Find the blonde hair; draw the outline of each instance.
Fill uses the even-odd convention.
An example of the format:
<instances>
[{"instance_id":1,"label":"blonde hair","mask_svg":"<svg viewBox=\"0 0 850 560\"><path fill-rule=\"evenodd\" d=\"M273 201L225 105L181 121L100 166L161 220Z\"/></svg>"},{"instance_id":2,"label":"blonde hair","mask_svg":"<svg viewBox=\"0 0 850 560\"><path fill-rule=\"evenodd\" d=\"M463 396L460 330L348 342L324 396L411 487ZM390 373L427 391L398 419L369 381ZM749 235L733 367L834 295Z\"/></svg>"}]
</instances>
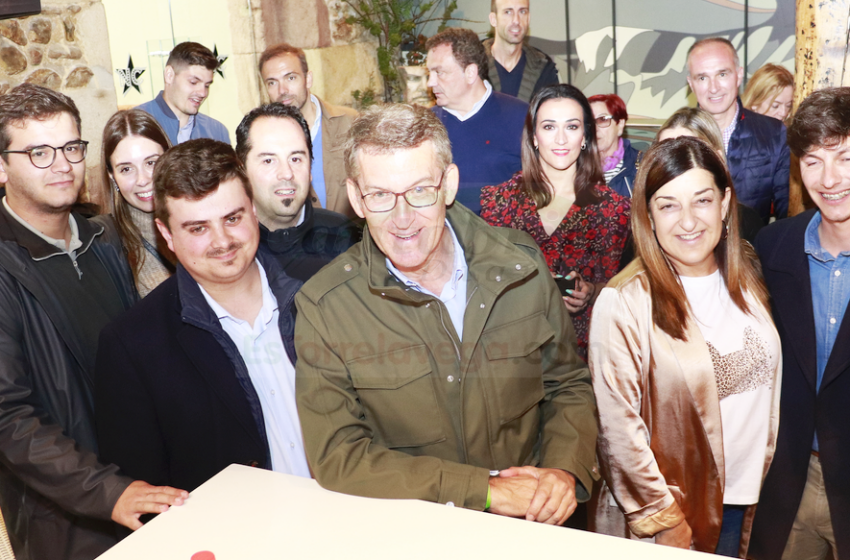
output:
<instances>
[{"instance_id":1,"label":"blonde hair","mask_svg":"<svg viewBox=\"0 0 850 560\"><path fill-rule=\"evenodd\" d=\"M437 162L443 171L452 163L451 145L445 127L431 110L417 105L403 104L389 104L385 105L374 105L365 111L354 121L344 144L344 156L347 176L354 180L359 179L360 171L357 153L363 151L372 155L393 153L399 150L416 148L428 141L432 141Z\"/></svg>"},{"instance_id":2,"label":"blonde hair","mask_svg":"<svg viewBox=\"0 0 850 560\"><path fill-rule=\"evenodd\" d=\"M676 128L685 128L694 134L694 136L705 142L719 153L725 164L725 153L722 138L722 133L714 118L708 113L702 109L698 108L685 107L676 111L662 126L659 130L657 136L658 137L666 130Z\"/></svg>"},{"instance_id":3,"label":"blonde hair","mask_svg":"<svg viewBox=\"0 0 850 560\"><path fill-rule=\"evenodd\" d=\"M790 71L782 66L774 64L766 64L757 70L748 82L742 97L742 103L745 108L752 110L766 101L772 101L781 94L786 87L794 87L794 78Z\"/></svg>"}]
</instances>

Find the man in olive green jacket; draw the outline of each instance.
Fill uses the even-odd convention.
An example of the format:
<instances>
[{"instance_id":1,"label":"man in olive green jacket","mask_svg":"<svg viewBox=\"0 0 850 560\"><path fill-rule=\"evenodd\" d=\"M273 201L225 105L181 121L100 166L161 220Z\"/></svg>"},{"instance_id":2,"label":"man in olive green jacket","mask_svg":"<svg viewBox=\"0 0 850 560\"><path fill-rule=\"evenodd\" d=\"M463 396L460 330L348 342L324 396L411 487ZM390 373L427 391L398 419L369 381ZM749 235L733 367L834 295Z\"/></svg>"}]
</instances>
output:
<instances>
[{"instance_id":1,"label":"man in olive green jacket","mask_svg":"<svg viewBox=\"0 0 850 560\"><path fill-rule=\"evenodd\" d=\"M309 464L320 485L331 490L372 497L420 499L555 524L564 523L579 501L588 499L593 479L597 478L595 405L587 369L578 356L572 324L538 247L530 236L516 230L492 228L459 204L449 209L459 184L446 131L430 111L420 107L400 105L372 108L355 121L345 150L351 206L369 225L363 240L312 278L296 296L297 399Z\"/></svg>"}]
</instances>

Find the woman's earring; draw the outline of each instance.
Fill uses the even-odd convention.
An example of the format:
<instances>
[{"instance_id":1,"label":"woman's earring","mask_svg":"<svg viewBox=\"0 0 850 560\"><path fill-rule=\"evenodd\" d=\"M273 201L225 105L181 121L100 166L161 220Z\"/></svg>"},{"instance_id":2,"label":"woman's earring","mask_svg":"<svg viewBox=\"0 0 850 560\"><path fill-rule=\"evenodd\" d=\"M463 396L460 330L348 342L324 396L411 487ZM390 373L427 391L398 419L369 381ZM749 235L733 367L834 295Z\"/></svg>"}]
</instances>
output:
<instances>
[{"instance_id":1,"label":"woman's earring","mask_svg":"<svg viewBox=\"0 0 850 560\"><path fill-rule=\"evenodd\" d=\"M581 147L581 150L585 150L587 145L586 146L586 141L583 140Z\"/></svg>"},{"instance_id":2,"label":"woman's earring","mask_svg":"<svg viewBox=\"0 0 850 560\"><path fill-rule=\"evenodd\" d=\"M120 193L120 189L119 187L113 178L110 178L110 181L112 185L117 193Z\"/></svg>"},{"instance_id":3,"label":"woman's earring","mask_svg":"<svg viewBox=\"0 0 850 560\"><path fill-rule=\"evenodd\" d=\"M721 233L721 240L726 240L728 237L728 224L726 220L724 219L723 221L722 219L723 229Z\"/></svg>"}]
</instances>

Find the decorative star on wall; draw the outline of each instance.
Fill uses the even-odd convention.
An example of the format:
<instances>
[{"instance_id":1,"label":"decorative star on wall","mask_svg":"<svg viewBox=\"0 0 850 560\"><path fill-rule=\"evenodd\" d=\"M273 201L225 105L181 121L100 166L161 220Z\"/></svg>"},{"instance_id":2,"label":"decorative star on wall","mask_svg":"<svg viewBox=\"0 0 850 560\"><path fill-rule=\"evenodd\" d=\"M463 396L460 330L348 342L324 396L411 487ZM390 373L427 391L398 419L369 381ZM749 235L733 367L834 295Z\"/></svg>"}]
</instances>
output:
<instances>
[{"instance_id":1,"label":"decorative star on wall","mask_svg":"<svg viewBox=\"0 0 850 560\"><path fill-rule=\"evenodd\" d=\"M128 62L128 67L123 69L115 69L123 81L124 88L123 91L124 96L131 87L135 88L141 94L139 77L143 74L146 68L135 68L133 64L132 58L130 55Z\"/></svg>"},{"instance_id":2,"label":"decorative star on wall","mask_svg":"<svg viewBox=\"0 0 850 560\"><path fill-rule=\"evenodd\" d=\"M224 55L219 55L217 49L217 45L214 45L213 53L216 58L218 62L218 66L215 71L223 78L224 78L223 70L221 68L224 63L229 57Z\"/></svg>"}]
</instances>

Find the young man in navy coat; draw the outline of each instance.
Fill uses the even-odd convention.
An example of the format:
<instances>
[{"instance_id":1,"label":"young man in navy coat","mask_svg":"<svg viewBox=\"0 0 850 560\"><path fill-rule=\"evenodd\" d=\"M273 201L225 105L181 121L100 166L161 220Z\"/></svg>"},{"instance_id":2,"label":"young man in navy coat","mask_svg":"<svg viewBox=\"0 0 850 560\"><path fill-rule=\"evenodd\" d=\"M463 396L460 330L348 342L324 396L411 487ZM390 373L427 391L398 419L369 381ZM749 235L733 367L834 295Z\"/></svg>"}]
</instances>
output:
<instances>
[{"instance_id":1,"label":"young man in navy coat","mask_svg":"<svg viewBox=\"0 0 850 560\"><path fill-rule=\"evenodd\" d=\"M177 273L102 332L96 370L96 408L100 453L128 473L145 473L147 480L172 481L189 492L233 462L309 477L294 397L294 296L302 283L285 275L274 258L258 252L259 230L248 179L231 146L211 139L197 139L175 146L159 159L154 176L156 225L179 261Z\"/></svg>"},{"instance_id":2,"label":"young man in navy coat","mask_svg":"<svg viewBox=\"0 0 850 560\"><path fill-rule=\"evenodd\" d=\"M802 181L817 208L764 229L755 241L773 304L774 319L782 341L783 373L779 431L776 453L764 484L756 513L749 555L756 559L823 559L832 548L834 558L850 556L850 344L850 318L846 314L850 291L850 88L833 88L815 92L801 104L788 131L788 145L800 161Z\"/></svg>"}]
</instances>

